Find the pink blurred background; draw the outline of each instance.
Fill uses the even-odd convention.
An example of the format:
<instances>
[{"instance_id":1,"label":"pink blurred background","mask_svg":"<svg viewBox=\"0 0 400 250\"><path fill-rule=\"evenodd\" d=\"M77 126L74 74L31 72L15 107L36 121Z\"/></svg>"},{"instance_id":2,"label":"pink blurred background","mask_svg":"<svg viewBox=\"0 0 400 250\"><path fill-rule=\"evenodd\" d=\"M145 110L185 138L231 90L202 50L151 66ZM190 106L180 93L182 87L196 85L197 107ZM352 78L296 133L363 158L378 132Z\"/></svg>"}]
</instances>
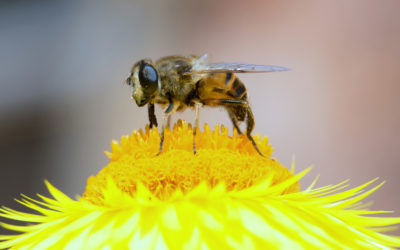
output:
<instances>
[{"instance_id":1,"label":"pink blurred background","mask_svg":"<svg viewBox=\"0 0 400 250\"><path fill-rule=\"evenodd\" d=\"M400 185L400 68L400 1L239 1L188 1L184 0L162 1L98 1L2 0L0 4L0 205L18 207L13 199L22 193L32 196L37 193L47 194L43 182L45 178L69 195L74 196L83 192L88 176L96 174L108 162L103 150L110 150L110 141L139 128L143 128L147 122L147 108L138 108L130 98L130 89L123 84L133 63L145 57L156 59L171 54L211 54L212 61L240 61L258 64L271 64L290 67L293 71L280 73L240 75L247 86L256 120L255 132L268 137L275 150L275 157L288 167L295 155L297 172L311 165L316 167L302 182L305 187L320 173L319 186L337 183L349 178L352 187L378 177L388 182L368 200L374 202L373 209L395 210L395 215L400 217L400 199L398 192ZM226 113L219 109L202 109L200 123L231 125ZM191 111L174 117L192 121L195 117Z\"/></svg>"}]
</instances>

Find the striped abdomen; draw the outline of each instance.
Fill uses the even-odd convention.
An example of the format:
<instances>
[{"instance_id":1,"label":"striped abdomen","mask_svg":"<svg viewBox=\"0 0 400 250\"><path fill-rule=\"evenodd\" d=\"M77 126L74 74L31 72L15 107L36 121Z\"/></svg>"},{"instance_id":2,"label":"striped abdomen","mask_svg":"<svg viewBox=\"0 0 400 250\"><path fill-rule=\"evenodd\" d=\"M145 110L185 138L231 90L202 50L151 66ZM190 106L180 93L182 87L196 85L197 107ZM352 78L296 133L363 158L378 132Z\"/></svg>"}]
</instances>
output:
<instances>
[{"instance_id":1,"label":"striped abdomen","mask_svg":"<svg viewBox=\"0 0 400 250\"><path fill-rule=\"evenodd\" d=\"M232 120L239 121L244 121L247 115L249 109L247 97L247 92L246 88L241 80L232 73L214 73L208 75L199 82L197 94L199 98L203 103L204 105L213 106L222 106L226 108Z\"/></svg>"},{"instance_id":2,"label":"striped abdomen","mask_svg":"<svg viewBox=\"0 0 400 250\"><path fill-rule=\"evenodd\" d=\"M247 92L246 88L243 83L235 74L231 73L212 73L203 78L199 83L198 90L198 95L200 99L204 101L207 100L247 100ZM209 105L215 105L212 103L206 103Z\"/></svg>"},{"instance_id":3,"label":"striped abdomen","mask_svg":"<svg viewBox=\"0 0 400 250\"><path fill-rule=\"evenodd\" d=\"M227 93L230 96L236 99L243 99L243 97L246 97L247 91L243 83L237 76L232 73L226 73L225 76L225 80L224 82L227 88L229 89Z\"/></svg>"}]
</instances>

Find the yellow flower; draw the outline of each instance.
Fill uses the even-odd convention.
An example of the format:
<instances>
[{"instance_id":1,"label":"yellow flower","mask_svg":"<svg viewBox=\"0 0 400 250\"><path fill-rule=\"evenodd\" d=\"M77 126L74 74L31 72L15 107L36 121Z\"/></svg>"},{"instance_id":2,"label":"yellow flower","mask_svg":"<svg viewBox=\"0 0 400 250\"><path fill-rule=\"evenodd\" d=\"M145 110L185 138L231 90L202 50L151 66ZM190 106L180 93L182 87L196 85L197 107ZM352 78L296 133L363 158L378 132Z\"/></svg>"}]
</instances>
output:
<instances>
[{"instance_id":1,"label":"yellow flower","mask_svg":"<svg viewBox=\"0 0 400 250\"><path fill-rule=\"evenodd\" d=\"M166 132L164 151L160 156L155 157L160 139L157 130L135 131L129 137L122 137L120 144L112 142L112 152L107 154L111 161L96 177L89 177L85 193L77 200L71 199L47 182L47 186L53 198L39 196L42 201L32 199L25 196L19 202L39 213L30 214L5 208L0 209L0 217L30 224L21 226L2 223L2 227L22 233L15 235L0 235L0 248L31 249L127 249L223 249L227 248L242 249L317 249L336 248L370 249L400 247L400 238L381 233L392 229L392 225L400 223L400 217L372 217L384 211L369 211L359 202L382 185L366 190L375 180L355 188L344 191L345 183L314 189L315 182L301 192L297 181L311 169L295 175L274 159L270 159L272 150L266 138L254 137L265 158L260 157L246 137L235 134L230 137L226 128L217 126L213 132L207 125L196 137L197 155L192 154L192 130L183 122Z\"/></svg>"}]
</instances>

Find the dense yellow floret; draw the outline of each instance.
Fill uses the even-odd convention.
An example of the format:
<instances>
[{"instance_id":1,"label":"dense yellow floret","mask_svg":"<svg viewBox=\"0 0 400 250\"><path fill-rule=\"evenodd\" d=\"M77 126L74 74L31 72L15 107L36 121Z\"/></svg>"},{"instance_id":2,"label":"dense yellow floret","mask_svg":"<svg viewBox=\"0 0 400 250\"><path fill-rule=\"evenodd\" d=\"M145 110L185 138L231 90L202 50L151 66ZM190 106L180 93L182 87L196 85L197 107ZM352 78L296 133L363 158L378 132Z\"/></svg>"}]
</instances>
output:
<instances>
[{"instance_id":1,"label":"dense yellow floret","mask_svg":"<svg viewBox=\"0 0 400 250\"><path fill-rule=\"evenodd\" d=\"M232 136L228 136L228 129L217 125L213 132L206 124L203 132L198 131L196 138L197 155L193 154L193 132L191 126L187 126L185 122L179 122L173 129L165 131L165 141L162 154L156 156L159 148L160 138L157 129L141 131L135 131L129 136L122 137L119 145L115 140L112 144L112 152L107 154L110 158L110 163L95 176L89 178L84 197L95 204L101 203L101 197L100 190L106 186L107 178L111 177L121 190L134 196L138 182L142 183L158 198L165 200L178 189L184 193L190 191L201 182L207 182L211 188L222 182L226 184L227 190L240 190L264 180L267 174L273 173L273 183L279 183L294 175L276 160L270 158L273 150L269 144L267 136L261 140L259 136L254 137L265 158L258 154L249 140L243 135L238 135L235 130ZM284 191L286 193L300 190L296 182L291 187Z\"/></svg>"}]
</instances>

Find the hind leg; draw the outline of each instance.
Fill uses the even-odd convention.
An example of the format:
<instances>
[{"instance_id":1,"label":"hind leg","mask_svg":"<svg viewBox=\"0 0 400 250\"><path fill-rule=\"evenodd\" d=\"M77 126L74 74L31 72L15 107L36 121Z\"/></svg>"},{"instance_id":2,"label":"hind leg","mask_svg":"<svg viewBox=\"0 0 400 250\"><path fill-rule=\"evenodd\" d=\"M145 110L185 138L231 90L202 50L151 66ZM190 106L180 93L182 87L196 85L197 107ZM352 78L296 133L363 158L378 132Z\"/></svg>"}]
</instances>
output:
<instances>
[{"instance_id":1,"label":"hind leg","mask_svg":"<svg viewBox=\"0 0 400 250\"><path fill-rule=\"evenodd\" d=\"M203 100L204 105L221 105L225 106L226 109L234 127L238 132L239 134L243 134L238 124L239 121L244 121L246 114L246 107L248 106L247 101L243 100L225 99L206 99L208 100Z\"/></svg>"},{"instance_id":2,"label":"hind leg","mask_svg":"<svg viewBox=\"0 0 400 250\"><path fill-rule=\"evenodd\" d=\"M248 138L252 143L252 144L258 153L263 157L265 157L261 152L258 147L253 138L251 135L251 133L254 128L255 123L254 122L254 116L249 106L247 106L247 122L246 135Z\"/></svg>"},{"instance_id":3,"label":"hind leg","mask_svg":"<svg viewBox=\"0 0 400 250\"><path fill-rule=\"evenodd\" d=\"M247 100L215 99L210 99L202 101L205 105L209 104L218 105L224 105L226 108L234 126L238 131L241 135L241 131L236 121L243 121L247 115L247 122L246 135L251 142L253 146L260 156L265 157L261 152L258 147L251 135L251 133L254 128L255 123L254 120L254 116L249 105L248 104Z\"/></svg>"},{"instance_id":4,"label":"hind leg","mask_svg":"<svg viewBox=\"0 0 400 250\"><path fill-rule=\"evenodd\" d=\"M228 113L234 127L240 135L243 134L238 124L238 121L234 114L228 110Z\"/></svg>"}]
</instances>

